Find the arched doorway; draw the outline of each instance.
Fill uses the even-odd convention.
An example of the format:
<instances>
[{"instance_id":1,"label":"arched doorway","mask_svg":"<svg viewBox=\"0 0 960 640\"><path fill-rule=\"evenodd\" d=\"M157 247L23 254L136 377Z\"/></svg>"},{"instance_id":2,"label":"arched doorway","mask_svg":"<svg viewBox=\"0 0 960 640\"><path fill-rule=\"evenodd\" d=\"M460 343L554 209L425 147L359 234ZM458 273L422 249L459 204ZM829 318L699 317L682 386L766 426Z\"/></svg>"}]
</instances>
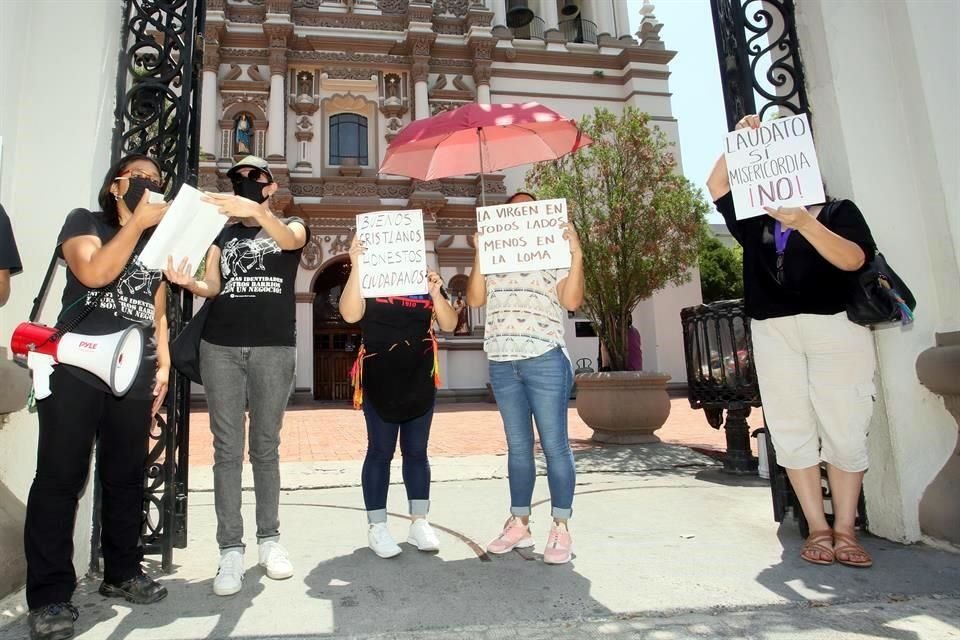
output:
<instances>
[{"instance_id":1,"label":"arched doorway","mask_svg":"<svg viewBox=\"0 0 960 640\"><path fill-rule=\"evenodd\" d=\"M339 313L338 302L351 270L349 259L345 256L326 265L315 278L313 288L315 295L313 306L314 360L313 392L315 400L346 401L352 397L349 375L360 341L359 327L345 322Z\"/></svg>"}]
</instances>

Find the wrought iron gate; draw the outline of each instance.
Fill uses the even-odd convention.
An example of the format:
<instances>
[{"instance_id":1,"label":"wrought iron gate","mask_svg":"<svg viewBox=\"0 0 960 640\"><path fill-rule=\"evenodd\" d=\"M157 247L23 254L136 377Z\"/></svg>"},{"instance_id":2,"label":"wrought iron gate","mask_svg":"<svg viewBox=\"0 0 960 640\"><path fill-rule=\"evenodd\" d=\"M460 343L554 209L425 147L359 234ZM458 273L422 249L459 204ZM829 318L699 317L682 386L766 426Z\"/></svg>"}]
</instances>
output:
<instances>
[{"instance_id":1,"label":"wrought iron gate","mask_svg":"<svg viewBox=\"0 0 960 640\"><path fill-rule=\"evenodd\" d=\"M203 40L206 0L125 0L122 19L115 116L111 163L130 153L147 153L161 166L168 194L174 192L184 183L197 185ZM171 375L166 404L166 418L158 414L151 429L148 454L144 474L145 487L143 543L147 554L161 554L163 572L172 572L173 549L186 547L190 381L174 371ZM192 315L192 294L175 290L168 298L168 316L171 335L175 335ZM92 568L99 569L99 495L94 514Z\"/></svg>"},{"instance_id":2,"label":"wrought iron gate","mask_svg":"<svg viewBox=\"0 0 960 640\"><path fill-rule=\"evenodd\" d=\"M784 115L804 113L809 109L796 31L794 0L711 0L723 95L727 114L728 128L732 130L737 121L747 114L756 113L763 119L771 110L777 109Z\"/></svg>"}]
</instances>

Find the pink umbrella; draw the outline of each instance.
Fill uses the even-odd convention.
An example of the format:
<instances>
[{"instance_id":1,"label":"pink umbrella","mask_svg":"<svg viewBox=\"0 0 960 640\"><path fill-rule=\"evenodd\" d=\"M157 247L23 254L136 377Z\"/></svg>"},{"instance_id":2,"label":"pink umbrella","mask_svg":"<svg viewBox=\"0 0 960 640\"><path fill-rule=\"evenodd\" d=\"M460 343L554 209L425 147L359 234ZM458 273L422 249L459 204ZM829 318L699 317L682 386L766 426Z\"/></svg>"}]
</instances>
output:
<instances>
[{"instance_id":1,"label":"pink umbrella","mask_svg":"<svg viewBox=\"0 0 960 640\"><path fill-rule=\"evenodd\" d=\"M388 147L380 172L425 180L492 171L559 158L594 142L578 129L575 122L536 102L524 104L469 104L433 117L412 122L401 131ZM485 205L485 190L481 179L481 202Z\"/></svg>"}]
</instances>

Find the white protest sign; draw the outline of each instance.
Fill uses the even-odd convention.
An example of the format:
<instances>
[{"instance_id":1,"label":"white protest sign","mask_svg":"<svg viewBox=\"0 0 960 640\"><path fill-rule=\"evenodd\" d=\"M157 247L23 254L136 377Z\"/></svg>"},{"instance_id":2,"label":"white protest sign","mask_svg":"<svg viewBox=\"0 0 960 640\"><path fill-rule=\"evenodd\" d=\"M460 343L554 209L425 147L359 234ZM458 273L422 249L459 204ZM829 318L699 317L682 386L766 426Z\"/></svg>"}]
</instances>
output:
<instances>
[{"instance_id":1,"label":"white protest sign","mask_svg":"<svg viewBox=\"0 0 960 640\"><path fill-rule=\"evenodd\" d=\"M758 129L744 128L726 134L724 151L732 195L738 220L766 214L764 207L801 206L823 202L825 198L822 180L807 116L803 114L763 123Z\"/></svg>"},{"instance_id":2,"label":"white protest sign","mask_svg":"<svg viewBox=\"0 0 960 640\"><path fill-rule=\"evenodd\" d=\"M488 274L570 268L571 260L569 244L564 238L561 225L568 221L566 199L555 199L488 206L477 209L477 221L481 274Z\"/></svg>"},{"instance_id":3,"label":"white protest sign","mask_svg":"<svg viewBox=\"0 0 960 640\"><path fill-rule=\"evenodd\" d=\"M422 214L422 210L404 210L357 214L357 237L366 248L366 252L361 256L359 266L360 272L361 296L366 297L423 294L428 293L426 277L426 248Z\"/></svg>"}]
</instances>

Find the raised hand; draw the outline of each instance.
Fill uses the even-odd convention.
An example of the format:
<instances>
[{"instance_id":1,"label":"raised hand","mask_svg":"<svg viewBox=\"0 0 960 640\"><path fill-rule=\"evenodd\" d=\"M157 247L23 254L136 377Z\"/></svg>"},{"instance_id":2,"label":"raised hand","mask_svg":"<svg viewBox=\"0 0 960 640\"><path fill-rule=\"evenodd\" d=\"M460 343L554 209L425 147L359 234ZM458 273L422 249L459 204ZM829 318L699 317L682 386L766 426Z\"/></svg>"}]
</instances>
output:
<instances>
[{"instance_id":1,"label":"raised hand","mask_svg":"<svg viewBox=\"0 0 960 640\"><path fill-rule=\"evenodd\" d=\"M150 191L144 191L140 201L137 205L133 213L133 220L143 231L158 224L161 220L170 206L168 202L154 203L148 202Z\"/></svg>"},{"instance_id":2,"label":"raised hand","mask_svg":"<svg viewBox=\"0 0 960 640\"><path fill-rule=\"evenodd\" d=\"M351 264L352 267L356 267L359 261L361 255L363 255L366 251L366 247L360 242L359 237L355 234L351 242L349 253Z\"/></svg>"},{"instance_id":3,"label":"raised hand","mask_svg":"<svg viewBox=\"0 0 960 640\"><path fill-rule=\"evenodd\" d=\"M168 256L167 265L163 272L168 281L181 287L188 287L195 282L194 274L195 272L192 267L187 261L185 256L175 269L172 262L172 256Z\"/></svg>"}]
</instances>

